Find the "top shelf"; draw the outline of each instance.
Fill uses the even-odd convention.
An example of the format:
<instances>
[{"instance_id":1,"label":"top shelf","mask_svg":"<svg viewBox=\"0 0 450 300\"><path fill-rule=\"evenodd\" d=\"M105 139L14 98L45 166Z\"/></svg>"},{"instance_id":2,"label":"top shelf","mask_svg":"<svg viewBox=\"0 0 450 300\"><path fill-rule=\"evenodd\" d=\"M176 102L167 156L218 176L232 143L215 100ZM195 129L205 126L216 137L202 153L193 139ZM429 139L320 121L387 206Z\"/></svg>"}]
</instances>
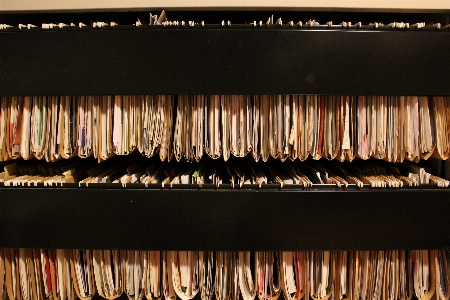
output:
<instances>
[{"instance_id":1,"label":"top shelf","mask_svg":"<svg viewBox=\"0 0 450 300\"><path fill-rule=\"evenodd\" d=\"M95 1L81 0L45 0L41 1L25 0L2 0L0 3L0 12L41 12L84 11L121 11L138 10L161 9L188 9L221 10L225 9L236 10L316 10L347 11L380 11L411 12L415 11L428 12L450 12L450 1L444 0L432 0L428 1L414 0L396 0L392 1L376 0L361 0L357 1L349 0L322 0L310 1L283 0L279 1L259 0L229 0L225 2L216 0L145 0L132 0L128 1L116 0L99 0Z\"/></svg>"},{"instance_id":2,"label":"top shelf","mask_svg":"<svg viewBox=\"0 0 450 300\"><path fill-rule=\"evenodd\" d=\"M171 28L157 25L136 27L129 25L105 29L72 27L65 29L44 30L40 29L13 29L0 31L0 44L8 46L0 47L0 83L0 96L78 95L151 94L319 94L342 95L450 95L450 86L448 50L450 46L450 29L397 30L326 28L292 27L288 25L278 26L204 26L178 26Z\"/></svg>"}]
</instances>

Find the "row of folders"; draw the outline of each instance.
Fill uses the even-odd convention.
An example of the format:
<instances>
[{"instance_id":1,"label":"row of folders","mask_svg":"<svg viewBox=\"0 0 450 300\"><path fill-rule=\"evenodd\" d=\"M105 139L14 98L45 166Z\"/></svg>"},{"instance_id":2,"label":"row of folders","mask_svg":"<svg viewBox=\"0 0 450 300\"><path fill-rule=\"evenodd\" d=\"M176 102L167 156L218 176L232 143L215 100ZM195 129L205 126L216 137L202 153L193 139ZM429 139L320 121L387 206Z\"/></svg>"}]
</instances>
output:
<instances>
[{"instance_id":1,"label":"row of folders","mask_svg":"<svg viewBox=\"0 0 450 300\"><path fill-rule=\"evenodd\" d=\"M96 294L107 299L113 299L125 294L130 299L141 299L190 300L197 296L202 300L251 300L255 299L268 300L284 299L289 300L409 300L413 298L420 300L448 300L450 295L450 251L440 250L384 251L352 251L278 252L213 252L100 250L0 249L0 297L12 300L52 300L92 299Z\"/></svg>"},{"instance_id":2,"label":"row of folders","mask_svg":"<svg viewBox=\"0 0 450 300\"><path fill-rule=\"evenodd\" d=\"M18 158L28 159L33 158L55 161L63 158L92 156L101 160L107 159L116 154L121 155L137 151L148 157L157 156L163 161L179 160L200 161L205 155L215 159L222 157L225 162L231 157L251 156L255 161L272 159L305 161L309 156L316 160L323 157L329 160L352 161L355 157L365 160L372 157L390 162L417 161L433 156L445 160L450 157L450 97L374 96L263 95L158 95L140 96L89 96L5 97L0 99L0 161Z\"/></svg>"},{"instance_id":3,"label":"row of folders","mask_svg":"<svg viewBox=\"0 0 450 300\"><path fill-rule=\"evenodd\" d=\"M324 159L316 160L309 158L303 162L299 160L287 160L283 162L270 157L267 162L255 161L251 157L237 158L233 156L227 161L205 157L198 162L180 161L162 161L156 156L149 158L142 156L137 150L128 155L116 155L99 163L94 157L84 158L75 157L51 162L34 159L26 160L20 159L4 162L3 170L0 174L0 187L98 187L107 188L118 187L149 188L232 189L295 189L378 188L445 188L449 186L449 180L442 178L442 161L432 158L418 163L407 161L395 163L375 159L363 160L356 157L352 162Z\"/></svg>"}]
</instances>

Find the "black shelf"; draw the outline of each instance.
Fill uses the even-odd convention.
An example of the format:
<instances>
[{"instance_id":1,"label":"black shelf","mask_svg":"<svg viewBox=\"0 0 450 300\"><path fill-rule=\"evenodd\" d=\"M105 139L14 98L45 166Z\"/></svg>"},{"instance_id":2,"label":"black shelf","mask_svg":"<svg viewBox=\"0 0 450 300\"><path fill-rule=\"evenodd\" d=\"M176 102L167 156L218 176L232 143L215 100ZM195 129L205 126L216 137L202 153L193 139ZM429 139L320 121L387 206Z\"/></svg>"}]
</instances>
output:
<instances>
[{"instance_id":1,"label":"black shelf","mask_svg":"<svg viewBox=\"0 0 450 300\"><path fill-rule=\"evenodd\" d=\"M0 47L0 96L37 95L93 95L116 94L323 94L352 95L450 95L450 60L447 52L450 47L450 29L422 30L329 29L321 27L315 29L271 26L259 28L248 25L225 28L218 26L174 28L158 26L138 28L132 26L104 29L84 29L72 28L60 30L25 29L0 31L0 43L6 46Z\"/></svg>"},{"instance_id":2,"label":"black shelf","mask_svg":"<svg viewBox=\"0 0 450 300\"><path fill-rule=\"evenodd\" d=\"M348 95L450 95L450 29L416 30L378 29L309 28L233 26L229 28L216 26L178 28L121 26L107 29L83 29L75 28L48 30L0 30L0 96L43 95L176 94L325 94ZM119 249L269 251L280 250L344 250L433 249L450 247L450 191L429 186L425 189L350 189L338 191L330 187L303 191L289 188L258 189L254 187L240 189L187 187L183 189L134 186L126 187L92 185L88 187L0 187L0 247Z\"/></svg>"},{"instance_id":3,"label":"black shelf","mask_svg":"<svg viewBox=\"0 0 450 300\"><path fill-rule=\"evenodd\" d=\"M280 250L340 250L397 249L429 249L450 247L450 205L448 190L428 189L395 190L391 189L373 190L349 190L345 191L321 190L298 191L290 190L188 190L65 188L6 188L0 188L0 247L116 249L199 250L269 251Z\"/></svg>"}]
</instances>

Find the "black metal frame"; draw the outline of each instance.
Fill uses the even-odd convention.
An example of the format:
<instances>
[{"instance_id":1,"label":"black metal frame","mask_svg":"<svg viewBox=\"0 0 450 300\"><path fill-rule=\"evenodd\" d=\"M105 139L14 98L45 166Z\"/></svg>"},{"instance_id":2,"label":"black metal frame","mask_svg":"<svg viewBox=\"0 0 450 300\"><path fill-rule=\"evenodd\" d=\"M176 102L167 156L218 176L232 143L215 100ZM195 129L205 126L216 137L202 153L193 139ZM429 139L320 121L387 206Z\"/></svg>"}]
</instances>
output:
<instances>
[{"instance_id":1,"label":"black metal frame","mask_svg":"<svg viewBox=\"0 0 450 300\"><path fill-rule=\"evenodd\" d=\"M448 50L450 46L450 29L414 30L376 30L368 26L361 29L331 29L321 26L311 28L282 26L263 27L247 25L224 27L218 25L192 28L188 26L172 28L157 26L136 27L128 26L106 29L85 29L73 28L59 30L25 29L0 32L0 96L38 95L93 95L116 94L300 94L375 95L450 95L450 83Z\"/></svg>"},{"instance_id":2,"label":"black metal frame","mask_svg":"<svg viewBox=\"0 0 450 300\"><path fill-rule=\"evenodd\" d=\"M347 191L313 190L307 191L283 190L172 190L89 188L5 188L0 189L0 247L65 248L110 249L203 250L263 251L286 250L352 250L385 249L428 249L450 247L450 204L448 190L383 190Z\"/></svg>"}]
</instances>

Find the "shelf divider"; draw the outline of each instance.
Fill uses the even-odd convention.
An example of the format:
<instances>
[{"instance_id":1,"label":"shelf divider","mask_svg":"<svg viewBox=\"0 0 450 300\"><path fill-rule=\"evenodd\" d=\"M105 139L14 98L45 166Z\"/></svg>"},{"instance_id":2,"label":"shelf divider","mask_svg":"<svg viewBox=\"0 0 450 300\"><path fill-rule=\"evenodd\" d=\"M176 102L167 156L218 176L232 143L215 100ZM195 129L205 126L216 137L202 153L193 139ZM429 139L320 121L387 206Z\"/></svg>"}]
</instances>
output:
<instances>
[{"instance_id":1,"label":"shelf divider","mask_svg":"<svg viewBox=\"0 0 450 300\"><path fill-rule=\"evenodd\" d=\"M0 96L40 95L89 95L140 94L324 94L347 95L450 95L450 84L448 50L450 46L450 30L423 31L331 30L262 29L163 29L134 28L128 25L129 29L114 29L20 30L0 32L0 43L8 46L0 47Z\"/></svg>"},{"instance_id":2,"label":"shelf divider","mask_svg":"<svg viewBox=\"0 0 450 300\"><path fill-rule=\"evenodd\" d=\"M1 188L0 193L0 247L66 248L81 249L133 249L253 251L312 250L438 249L450 246L450 203L447 190L409 190L329 191L181 190L58 188Z\"/></svg>"}]
</instances>

